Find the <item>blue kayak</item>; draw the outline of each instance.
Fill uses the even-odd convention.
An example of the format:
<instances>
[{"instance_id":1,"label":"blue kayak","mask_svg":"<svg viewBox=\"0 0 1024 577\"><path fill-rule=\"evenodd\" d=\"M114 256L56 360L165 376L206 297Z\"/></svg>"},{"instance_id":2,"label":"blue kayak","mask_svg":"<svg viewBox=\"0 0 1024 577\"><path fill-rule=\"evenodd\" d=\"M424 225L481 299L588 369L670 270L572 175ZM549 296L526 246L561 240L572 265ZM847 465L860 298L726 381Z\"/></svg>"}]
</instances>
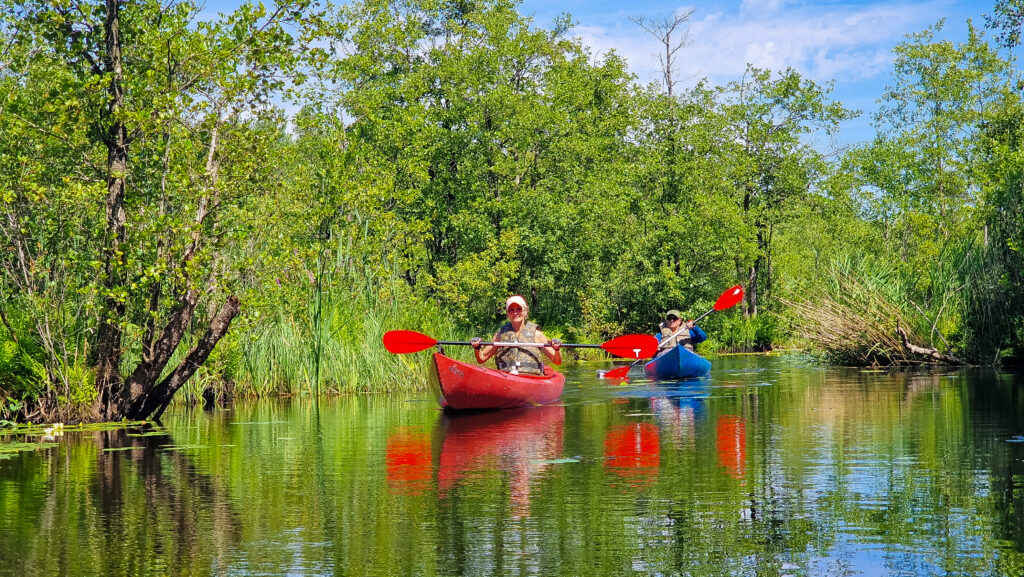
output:
<instances>
[{"instance_id":1,"label":"blue kayak","mask_svg":"<svg viewBox=\"0 0 1024 577\"><path fill-rule=\"evenodd\" d=\"M682 346L678 345L661 356L645 364L645 372L650 376L656 378L694 378L707 376L711 369L711 363L707 360Z\"/></svg>"}]
</instances>

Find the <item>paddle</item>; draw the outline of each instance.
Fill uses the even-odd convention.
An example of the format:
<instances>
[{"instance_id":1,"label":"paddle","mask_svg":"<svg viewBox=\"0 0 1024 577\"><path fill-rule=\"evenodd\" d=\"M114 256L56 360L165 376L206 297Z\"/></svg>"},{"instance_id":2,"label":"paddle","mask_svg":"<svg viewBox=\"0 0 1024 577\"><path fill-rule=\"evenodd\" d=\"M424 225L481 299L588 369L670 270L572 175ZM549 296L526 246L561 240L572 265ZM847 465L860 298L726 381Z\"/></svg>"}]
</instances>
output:
<instances>
[{"instance_id":1,"label":"paddle","mask_svg":"<svg viewBox=\"0 0 1024 577\"><path fill-rule=\"evenodd\" d=\"M744 292L741 285L737 285L728 289L722 293L714 304L712 309L694 319L694 324L715 311L727 309L735 305L743 298ZM617 368L606 373L599 373L600 378L617 379L621 379L626 378L630 370L644 359L639 359L629 365ZM666 342L672 339L686 328L685 325L663 341Z\"/></svg>"},{"instance_id":2,"label":"paddle","mask_svg":"<svg viewBox=\"0 0 1024 577\"><path fill-rule=\"evenodd\" d=\"M658 345L657 339L650 335L632 334L617 337L599 345L595 344L580 344L564 343L559 346L565 348L600 348L612 355L627 358L645 358L655 354ZM471 345L470 341L439 341L425 334L408 330L395 330L386 332L383 338L383 344L390 353L402 354L418 352L437 345ZM481 342L481 346L488 345L503 347L539 347L550 346L546 343L492 342Z\"/></svg>"}]
</instances>

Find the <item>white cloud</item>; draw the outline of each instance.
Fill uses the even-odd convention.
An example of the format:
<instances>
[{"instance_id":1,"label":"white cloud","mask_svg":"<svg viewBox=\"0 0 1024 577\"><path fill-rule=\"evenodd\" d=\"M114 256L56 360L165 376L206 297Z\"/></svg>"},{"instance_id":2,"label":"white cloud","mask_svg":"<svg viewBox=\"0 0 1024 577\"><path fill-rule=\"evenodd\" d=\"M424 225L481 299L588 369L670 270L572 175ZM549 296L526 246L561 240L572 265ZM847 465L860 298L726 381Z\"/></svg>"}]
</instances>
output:
<instances>
[{"instance_id":1,"label":"white cloud","mask_svg":"<svg viewBox=\"0 0 1024 577\"><path fill-rule=\"evenodd\" d=\"M782 9L785 4L791 3L784 0L743 0L740 6L740 14L749 16L753 15L768 14L777 12Z\"/></svg>"},{"instance_id":2,"label":"white cloud","mask_svg":"<svg viewBox=\"0 0 1024 577\"><path fill-rule=\"evenodd\" d=\"M699 6L692 17L689 36L691 44L680 52L677 76L690 84L705 76L716 84L740 77L748 64L776 70L792 67L808 78L822 82L834 79L839 81L882 80L888 70L891 47L903 40L905 33L922 29L937 20L947 6L942 0L913 4L840 5L812 6L802 3L798 7L785 0L744 0L736 12L703 12ZM612 48L628 60L631 69L642 82L659 81L661 77L657 54L663 47L631 22L609 27L581 25L574 32L598 54Z\"/></svg>"}]
</instances>

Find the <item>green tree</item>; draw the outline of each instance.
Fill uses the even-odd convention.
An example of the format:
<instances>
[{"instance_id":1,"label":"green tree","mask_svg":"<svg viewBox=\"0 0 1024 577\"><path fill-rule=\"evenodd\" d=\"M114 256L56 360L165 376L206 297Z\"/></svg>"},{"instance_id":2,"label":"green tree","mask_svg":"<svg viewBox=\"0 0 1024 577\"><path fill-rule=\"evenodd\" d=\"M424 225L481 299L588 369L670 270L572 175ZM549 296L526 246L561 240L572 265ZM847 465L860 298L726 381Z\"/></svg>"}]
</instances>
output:
<instances>
[{"instance_id":1,"label":"green tree","mask_svg":"<svg viewBox=\"0 0 1024 577\"><path fill-rule=\"evenodd\" d=\"M20 166L24 178L9 178L5 184L5 286L25 303L35 302L33 332L47 344L51 374L88 351L98 393L96 415L106 419L157 417L225 334L241 306L232 286L232 246L253 223L246 222L245 206L271 179L268 145L280 137L281 118L272 111L271 97L284 88L301 50L287 26L304 18L307 2L281 2L269 13L262 5L244 4L231 14L211 21L200 20L200 6L190 2L127 2L113 0L71 3L43 1L3 2L3 43L24 47L10 55L8 69L19 76L3 99L4 161ZM51 318L69 319L61 344L51 342ZM184 339L193 345L173 369L169 364ZM36 148L23 152L11 136L22 136ZM44 295L56 292L65 298L50 303Z\"/></svg>"},{"instance_id":2,"label":"green tree","mask_svg":"<svg viewBox=\"0 0 1024 577\"><path fill-rule=\"evenodd\" d=\"M801 213L801 206L811 194L820 193L822 181L829 175L829 164L826 155L812 146L807 139L814 134L834 135L842 122L856 114L830 98L831 85L820 86L790 69L777 75L749 66L744 78L714 91L722 129L717 143L733 198L742 211L750 238L756 248L751 262L736 261L737 270L745 277L747 288L745 302L747 315L757 315L762 294L771 295L773 287L772 261L775 235L788 218Z\"/></svg>"},{"instance_id":3,"label":"green tree","mask_svg":"<svg viewBox=\"0 0 1024 577\"><path fill-rule=\"evenodd\" d=\"M1005 179L992 174L993 158L987 133L1001 131L1007 104L1014 100L1015 70L969 21L967 40L961 43L936 39L944 25L940 22L922 32L911 35L895 49L893 84L887 88L876 122L879 134L870 145L853 151L849 159L868 194L865 206L868 219L880 225L884 246L879 255L899 263L909 291L904 297L930 325L933 336L960 332L964 325L965 299L973 299L960 288L979 284L978 273L986 276L985 253L989 252L992 188L1005 186ZM969 304L977 312L984 310Z\"/></svg>"},{"instance_id":4,"label":"green tree","mask_svg":"<svg viewBox=\"0 0 1024 577\"><path fill-rule=\"evenodd\" d=\"M994 15L986 15L986 22L988 27L999 30L997 39L1001 45L1007 48L1013 48L1021 44L1021 32L1024 27L1024 0L997 0L994 7Z\"/></svg>"},{"instance_id":5,"label":"green tree","mask_svg":"<svg viewBox=\"0 0 1024 577\"><path fill-rule=\"evenodd\" d=\"M467 324L490 330L508 292L524 292L534 309L549 319L578 317L577 295L583 291L594 263L608 256L608 246L594 232L596 213L609 205L607 201L593 202L619 181L612 166L622 163L625 132L629 129L629 79L624 62L613 54L596 63L582 46L565 37L569 22L559 19L551 30L536 29L515 10L515 2L501 1L456 3L366 1L349 5L336 16L337 58L330 58L328 74L343 90L316 98L341 101L348 116L353 155L367 166L362 207L388 222L407 282L423 295L437 298Z\"/></svg>"},{"instance_id":6,"label":"green tree","mask_svg":"<svg viewBox=\"0 0 1024 577\"><path fill-rule=\"evenodd\" d=\"M918 274L937 258L945 242L972 237L981 229L975 210L981 201L981 184L977 171L980 164L979 133L997 103L1007 95L1009 66L985 41L981 32L969 24L967 42L960 44L936 39L944 24L940 22L920 33L913 34L895 49L893 83L885 92L881 109L876 118L879 134L869 147L856 152L865 182L878 191L873 212L885 228L887 238L897 254Z\"/></svg>"}]
</instances>

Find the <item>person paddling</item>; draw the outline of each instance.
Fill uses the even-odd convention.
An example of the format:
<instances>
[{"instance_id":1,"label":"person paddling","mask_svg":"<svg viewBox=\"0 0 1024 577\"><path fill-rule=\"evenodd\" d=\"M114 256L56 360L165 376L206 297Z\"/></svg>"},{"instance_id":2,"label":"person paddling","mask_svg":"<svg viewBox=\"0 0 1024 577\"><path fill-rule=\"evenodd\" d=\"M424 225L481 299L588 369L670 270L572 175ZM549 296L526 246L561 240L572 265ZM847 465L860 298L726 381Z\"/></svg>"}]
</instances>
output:
<instances>
[{"instance_id":1,"label":"person paddling","mask_svg":"<svg viewBox=\"0 0 1024 577\"><path fill-rule=\"evenodd\" d=\"M518 295L513 295L505 302L505 310L508 321L501 326L493 338L493 342L546 343L545 347L512 347L506 346L498 347L491 345L482 346L481 338L473 338L470 342L473 347L477 362L483 364L494 356L497 368L502 371L514 374L526 374L539 375L544 374L545 366L539 354L538 348L556 365L561 365L561 343L558 339L550 340L540 331L538 325L526 321L528 314L528 308L525 299Z\"/></svg>"},{"instance_id":2,"label":"person paddling","mask_svg":"<svg viewBox=\"0 0 1024 577\"><path fill-rule=\"evenodd\" d=\"M663 322L659 324L659 333L655 335L659 342L659 351L657 356L660 356L678 344L693 352L695 345L707 339L707 335L700 327L696 326L693 319L683 322L679 311L674 309L667 312Z\"/></svg>"}]
</instances>

